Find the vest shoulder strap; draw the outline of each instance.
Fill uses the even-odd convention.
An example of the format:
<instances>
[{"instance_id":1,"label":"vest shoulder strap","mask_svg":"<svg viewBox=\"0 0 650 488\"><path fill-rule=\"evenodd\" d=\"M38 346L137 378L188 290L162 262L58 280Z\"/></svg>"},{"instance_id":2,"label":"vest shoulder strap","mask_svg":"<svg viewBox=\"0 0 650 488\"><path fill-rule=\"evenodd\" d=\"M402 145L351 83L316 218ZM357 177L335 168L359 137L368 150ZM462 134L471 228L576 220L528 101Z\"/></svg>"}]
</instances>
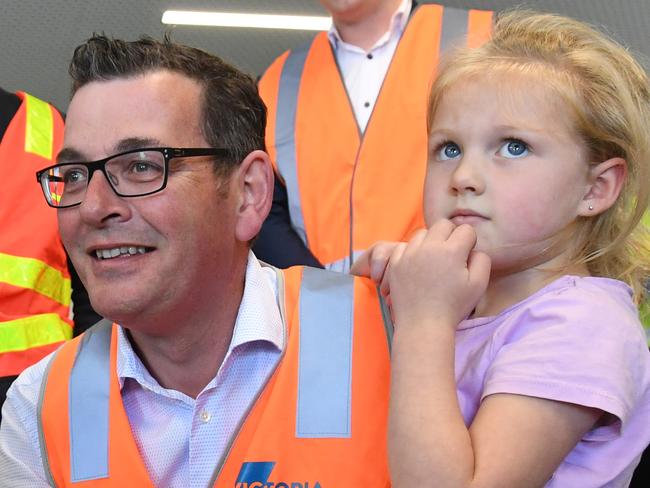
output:
<instances>
[{"instance_id":1,"label":"vest shoulder strap","mask_svg":"<svg viewBox=\"0 0 650 488\"><path fill-rule=\"evenodd\" d=\"M304 267L300 291L300 338L298 384L297 422L296 431L297 437L349 437L351 422L350 415L352 364L352 343L354 324L354 278L349 275ZM321 381L313 381L317 377Z\"/></svg>"}]
</instances>

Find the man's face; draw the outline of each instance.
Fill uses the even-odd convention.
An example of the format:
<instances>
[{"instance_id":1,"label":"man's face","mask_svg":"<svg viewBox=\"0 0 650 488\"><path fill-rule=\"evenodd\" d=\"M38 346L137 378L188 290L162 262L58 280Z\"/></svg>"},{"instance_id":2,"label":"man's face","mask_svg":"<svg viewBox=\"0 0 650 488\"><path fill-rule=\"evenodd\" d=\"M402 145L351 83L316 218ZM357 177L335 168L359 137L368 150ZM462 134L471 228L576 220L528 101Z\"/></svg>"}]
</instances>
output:
<instances>
[{"instance_id":1,"label":"man's face","mask_svg":"<svg viewBox=\"0 0 650 488\"><path fill-rule=\"evenodd\" d=\"M102 173L98 171L93 174L81 206L58 210L61 236L75 266L89 293L93 307L104 316L128 326L157 317L189 317L207 296L217 300L231 279L236 253L241 254L241 243L235 238L236 198L227 181L227 196L222 196L209 156L170 161L167 187L161 192L144 197L121 198L114 193ZM69 105L61 162L97 160L125 150L147 147L209 147L200 128L200 102L202 90L197 82L177 73L159 71L131 78L89 83L77 91ZM130 249L138 249L136 255L127 252L111 258L97 258L97 250Z\"/></svg>"},{"instance_id":2,"label":"man's face","mask_svg":"<svg viewBox=\"0 0 650 488\"><path fill-rule=\"evenodd\" d=\"M395 11L401 0L320 0L321 5L331 14L335 22L350 23L354 23L370 16L380 8L387 6L393 6Z\"/></svg>"}]
</instances>

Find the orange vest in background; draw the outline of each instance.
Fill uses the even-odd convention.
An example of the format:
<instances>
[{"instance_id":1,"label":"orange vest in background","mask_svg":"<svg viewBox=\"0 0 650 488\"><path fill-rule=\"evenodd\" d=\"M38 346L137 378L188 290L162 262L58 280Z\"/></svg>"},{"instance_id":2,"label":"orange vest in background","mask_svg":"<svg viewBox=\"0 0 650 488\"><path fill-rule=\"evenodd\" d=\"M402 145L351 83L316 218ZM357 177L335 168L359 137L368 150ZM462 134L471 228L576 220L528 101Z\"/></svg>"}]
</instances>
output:
<instances>
[{"instance_id":1,"label":"orange vest in background","mask_svg":"<svg viewBox=\"0 0 650 488\"><path fill-rule=\"evenodd\" d=\"M383 324L375 287L367 280L310 268L295 267L278 273L278 286L286 343L278 364L231 443L225 459L215 460L214 486L228 488L294 487L329 488L389 487L386 446L389 375L389 335ZM120 394L116 370L117 342L116 325L104 321L63 346L55 355L44 381L46 385L39 400L39 435L47 478L54 487L153 487L134 440Z\"/></svg>"},{"instance_id":2,"label":"orange vest in background","mask_svg":"<svg viewBox=\"0 0 650 488\"><path fill-rule=\"evenodd\" d=\"M271 65L259 83L260 93L268 108L266 143L277 174L286 183L292 226L313 254L327 269L347 272L352 259L378 240L400 241L407 239L414 230L423 227L422 202L427 155L427 136L426 115L429 92L441 50L459 42L471 46L481 45L491 34L492 12L451 8L420 1L408 22L396 50L365 131L361 135L326 32L318 33L309 46L285 53Z\"/></svg>"},{"instance_id":3,"label":"orange vest in background","mask_svg":"<svg viewBox=\"0 0 650 488\"><path fill-rule=\"evenodd\" d=\"M0 376L18 375L22 370L36 362L52 351L63 341L72 337L72 323L70 319L71 287L65 252L59 237L56 212L46 205L34 172L52 164L62 144L64 123L59 112L47 103L20 91L18 95L22 102L18 111L11 121L0 143Z\"/></svg>"}]
</instances>

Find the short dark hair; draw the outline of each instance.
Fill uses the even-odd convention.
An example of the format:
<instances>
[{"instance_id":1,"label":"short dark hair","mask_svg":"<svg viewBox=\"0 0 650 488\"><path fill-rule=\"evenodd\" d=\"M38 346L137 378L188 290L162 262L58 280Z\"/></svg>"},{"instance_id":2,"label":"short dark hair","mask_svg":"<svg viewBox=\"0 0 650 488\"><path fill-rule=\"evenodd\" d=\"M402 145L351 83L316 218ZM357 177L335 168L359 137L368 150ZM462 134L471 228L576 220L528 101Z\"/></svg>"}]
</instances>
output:
<instances>
[{"instance_id":1,"label":"short dark hair","mask_svg":"<svg viewBox=\"0 0 650 488\"><path fill-rule=\"evenodd\" d=\"M167 70L181 74L200 83L203 87L202 126L203 135L211 146L226 148L232 152L227 161L229 169L236 167L251 151L265 148L266 107L258 94L256 84L252 78L216 56L199 49L175 43L167 36L161 41L145 36L136 41L127 41L109 38L104 35L94 34L91 38L76 48L68 70L72 80L72 96L80 88L90 82L126 78L160 70Z\"/></svg>"}]
</instances>

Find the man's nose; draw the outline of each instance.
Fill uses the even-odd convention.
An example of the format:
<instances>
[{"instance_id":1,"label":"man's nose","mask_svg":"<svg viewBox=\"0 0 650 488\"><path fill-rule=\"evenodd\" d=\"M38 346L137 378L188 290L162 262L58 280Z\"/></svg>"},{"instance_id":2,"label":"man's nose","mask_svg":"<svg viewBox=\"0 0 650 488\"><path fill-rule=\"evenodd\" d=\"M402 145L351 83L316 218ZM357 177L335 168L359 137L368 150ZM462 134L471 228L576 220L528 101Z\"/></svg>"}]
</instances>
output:
<instances>
[{"instance_id":1,"label":"man's nose","mask_svg":"<svg viewBox=\"0 0 650 488\"><path fill-rule=\"evenodd\" d=\"M95 171L90 178L83 200L80 205L80 210L82 218L88 223L95 225L102 225L107 221L113 219L124 220L128 218L130 214L129 206L124 199L116 194L106 177L102 171Z\"/></svg>"}]
</instances>

